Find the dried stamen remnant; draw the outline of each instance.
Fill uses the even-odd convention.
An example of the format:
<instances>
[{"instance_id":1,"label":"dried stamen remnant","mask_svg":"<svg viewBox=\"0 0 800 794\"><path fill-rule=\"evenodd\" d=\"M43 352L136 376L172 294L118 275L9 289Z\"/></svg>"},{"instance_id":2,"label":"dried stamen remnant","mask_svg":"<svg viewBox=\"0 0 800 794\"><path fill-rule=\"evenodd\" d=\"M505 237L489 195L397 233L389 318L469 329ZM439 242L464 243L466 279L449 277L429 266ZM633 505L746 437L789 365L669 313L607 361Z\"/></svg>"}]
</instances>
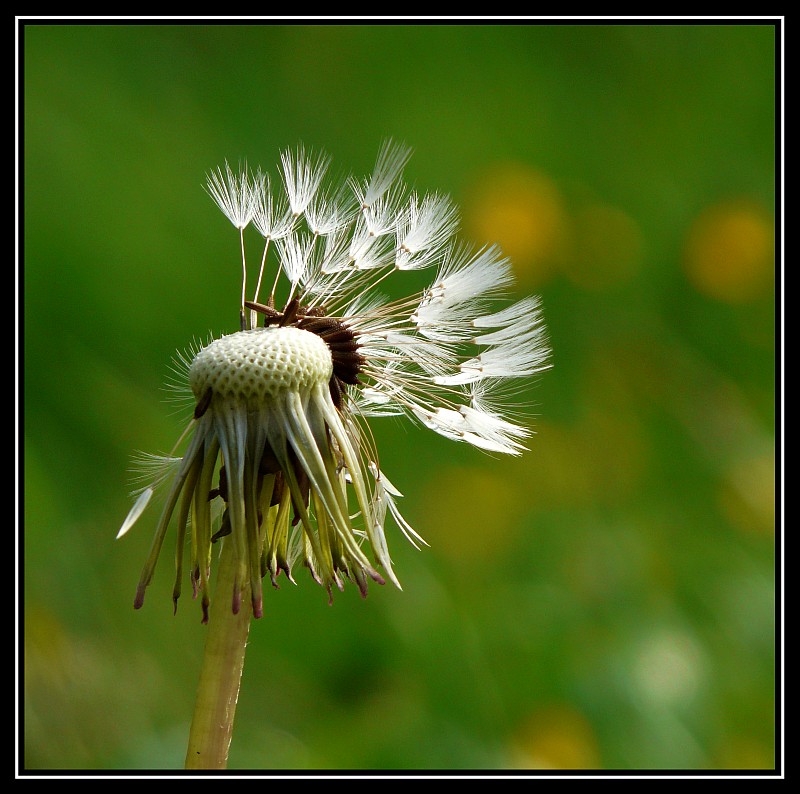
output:
<instances>
[{"instance_id":1,"label":"dried stamen remnant","mask_svg":"<svg viewBox=\"0 0 800 794\"><path fill-rule=\"evenodd\" d=\"M267 442L264 449L258 470L260 474L278 474L281 470L281 466L269 443Z\"/></svg>"},{"instance_id":2,"label":"dried stamen remnant","mask_svg":"<svg viewBox=\"0 0 800 794\"><path fill-rule=\"evenodd\" d=\"M194 411L194 418L197 419L201 418L207 411L211 403L213 395L213 391L210 387L203 395L197 404Z\"/></svg>"},{"instance_id":3,"label":"dried stamen remnant","mask_svg":"<svg viewBox=\"0 0 800 794\"><path fill-rule=\"evenodd\" d=\"M228 501L227 486L227 478L225 466L221 465L219 472L219 480L218 487L209 491L208 496L208 501L210 501L219 495L226 503Z\"/></svg>"},{"instance_id":4,"label":"dried stamen remnant","mask_svg":"<svg viewBox=\"0 0 800 794\"><path fill-rule=\"evenodd\" d=\"M227 509L223 515L220 527L210 538L211 542L214 543L221 538L231 534L232 530Z\"/></svg>"}]
</instances>

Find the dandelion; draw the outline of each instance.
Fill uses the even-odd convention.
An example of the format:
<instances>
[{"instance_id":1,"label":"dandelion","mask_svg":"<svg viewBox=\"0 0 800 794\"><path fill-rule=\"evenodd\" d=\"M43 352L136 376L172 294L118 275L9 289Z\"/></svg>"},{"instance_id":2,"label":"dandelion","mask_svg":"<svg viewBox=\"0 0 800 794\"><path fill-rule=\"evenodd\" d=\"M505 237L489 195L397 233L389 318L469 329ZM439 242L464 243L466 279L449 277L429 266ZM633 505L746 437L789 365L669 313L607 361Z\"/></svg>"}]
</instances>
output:
<instances>
[{"instance_id":1,"label":"dandelion","mask_svg":"<svg viewBox=\"0 0 800 794\"><path fill-rule=\"evenodd\" d=\"M494 453L520 455L531 430L515 419L507 400L517 381L547 369L549 352L537 299L508 303L507 294L513 283L512 266L496 246L473 249L455 240L458 213L448 198L437 193L423 196L407 189L400 178L411 152L389 141L381 149L372 176L331 185L324 182L330 159L299 148L281 155L281 179L228 167L209 173L207 191L239 233L243 275L240 328L178 358L176 374L190 390L193 413L182 439L183 454L143 458L144 484L118 535L124 535L144 512L160 484L167 493L133 605L141 607L170 524L177 526L176 567L173 601L176 608L186 574L208 622L213 548L221 540L223 556L214 596L232 615L263 616L262 578L278 586L281 573L293 583L299 564L331 595L350 581L366 596L369 582L399 584L386 539L388 517L415 547L426 543L399 510L400 493L388 478L369 428L370 419L399 414L445 437ZM247 300L247 265L243 231L252 222L264 241L255 289ZM387 297L389 286L424 268L434 275L427 289L400 297ZM229 592L219 592L225 565Z\"/></svg>"}]
</instances>

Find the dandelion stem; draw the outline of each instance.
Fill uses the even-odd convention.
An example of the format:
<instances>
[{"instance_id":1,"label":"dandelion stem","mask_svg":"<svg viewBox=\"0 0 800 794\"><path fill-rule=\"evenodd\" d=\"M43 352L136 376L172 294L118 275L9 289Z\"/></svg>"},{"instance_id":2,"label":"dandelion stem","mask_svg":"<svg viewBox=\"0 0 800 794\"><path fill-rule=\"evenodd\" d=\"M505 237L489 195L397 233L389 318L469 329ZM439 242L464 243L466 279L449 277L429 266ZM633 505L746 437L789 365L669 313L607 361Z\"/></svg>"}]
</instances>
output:
<instances>
[{"instance_id":1,"label":"dandelion stem","mask_svg":"<svg viewBox=\"0 0 800 794\"><path fill-rule=\"evenodd\" d=\"M227 594L233 591L235 578L238 570L234 544L222 539L222 549L218 568L215 594L210 615L203 661L185 763L185 769L226 769L227 761L252 611L249 587L246 582L239 614L232 614L230 599Z\"/></svg>"}]
</instances>

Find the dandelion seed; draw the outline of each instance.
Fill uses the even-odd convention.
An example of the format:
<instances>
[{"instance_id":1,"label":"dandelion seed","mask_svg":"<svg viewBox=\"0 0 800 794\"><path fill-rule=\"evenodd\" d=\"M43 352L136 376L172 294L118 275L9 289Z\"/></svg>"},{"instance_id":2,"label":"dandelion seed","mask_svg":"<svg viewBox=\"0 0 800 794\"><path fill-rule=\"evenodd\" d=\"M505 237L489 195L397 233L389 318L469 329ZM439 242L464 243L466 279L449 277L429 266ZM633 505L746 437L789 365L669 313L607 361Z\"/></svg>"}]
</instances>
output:
<instances>
[{"instance_id":1,"label":"dandelion seed","mask_svg":"<svg viewBox=\"0 0 800 794\"><path fill-rule=\"evenodd\" d=\"M437 262L440 251L444 250L455 231L458 225L457 211L448 198L437 195L428 195L420 202L415 194L410 197L405 214L401 215L398 223L397 234L398 245L396 265L398 269L416 269L422 267L429 267Z\"/></svg>"},{"instance_id":2,"label":"dandelion seed","mask_svg":"<svg viewBox=\"0 0 800 794\"><path fill-rule=\"evenodd\" d=\"M301 145L295 154L288 149L281 155L284 182L288 202L295 217L302 215L316 194L329 163L329 158L323 154L311 157Z\"/></svg>"},{"instance_id":3,"label":"dandelion seed","mask_svg":"<svg viewBox=\"0 0 800 794\"><path fill-rule=\"evenodd\" d=\"M182 456L150 456L144 469L152 472L118 534L125 534L142 515L162 481L167 492L150 553L140 580L134 606L141 606L170 524L178 524L177 573L173 598L177 603L187 554L189 578L207 617L212 548L222 537L235 549L236 571L230 607L237 613L244 592L249 592L255 617L263 614L262 577L277 585L282 572L291 582L300 563L329 594L350 579L365 596L369 581L399 585L385 538L388 518L415 547L426 543L398 509L400 493L384 474L366 419L400 414L443 436L494 453L520 455L532 431L514 417L508 385L547 369L549 352L537 299L529 298L509 304L504 295L514 282L510 264L496 247L474 250L454 240L458 216L450 200L438 194L406 196L400 180L410 150L388 141L380 151L373 175L329 187L322 183L330 159L300 150L283 153L280 168L284 192L273 197L268 174L226 167L209 173L207 190L240 233L243 266L241 330L213 340L177 360L175 376L188 382L195 406ZM387 277L402 278L402 271L437 268L431 286L419 293L390 301L376 289ZM246 300L246 265L242 232L251 220L266 241L253 300ZM262 276L271 266L276 272L268 303L258 302Z\"/></svg>"},{"instance_id":4,"label":"dandelion seed","mask_svg":"<svg viewBox=\"0 0 800 794\"><path fill-rule=\"evenodd\" d=\"M248 175L246 164L240 167L238 174L234 172L226 161L224 169L219 168L214 171L209 172L206 187L207 191L217 204L222 212L236 228L242 230L248 226L252 219L255 211L255 201L254 186Z\"/></svg>"},{"instance_id":5,"label":"dandelion seed","mask_svg":"<svg viewBox=\"0 0 800 794\"><path fill-rule=\"evenodd\" d=\"M253 186L253 212L252 221L254 226L265 240L277 240L286 237L291 231L294 224L294 218L289 206L288 199L285 193L280 193L276 199L271 190L270 176L259 171L256 175Z\"/></svg>"}]
</instances>

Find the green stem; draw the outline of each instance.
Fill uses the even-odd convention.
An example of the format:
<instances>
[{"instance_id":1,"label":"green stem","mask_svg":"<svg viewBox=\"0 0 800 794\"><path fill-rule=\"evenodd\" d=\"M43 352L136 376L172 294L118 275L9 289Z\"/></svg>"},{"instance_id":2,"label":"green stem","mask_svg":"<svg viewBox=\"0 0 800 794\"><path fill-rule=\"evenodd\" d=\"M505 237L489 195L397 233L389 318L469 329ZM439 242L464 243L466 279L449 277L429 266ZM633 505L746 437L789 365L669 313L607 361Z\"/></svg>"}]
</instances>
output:
<instances>
[{"instance_id":1,"label":"green stem","mask_svg":"<svg viewBox=\"0 0 800 794\"><path fill-rule=\"evenodd\" d=\"M232 614L231 600L238 568L234 544L224 537L218 568L214 599L211 607L204 655L185 763L185 769L226 769L227 761L252 611L249 586L245 585L238 614Z\"/></svg>"}]
</instances>

